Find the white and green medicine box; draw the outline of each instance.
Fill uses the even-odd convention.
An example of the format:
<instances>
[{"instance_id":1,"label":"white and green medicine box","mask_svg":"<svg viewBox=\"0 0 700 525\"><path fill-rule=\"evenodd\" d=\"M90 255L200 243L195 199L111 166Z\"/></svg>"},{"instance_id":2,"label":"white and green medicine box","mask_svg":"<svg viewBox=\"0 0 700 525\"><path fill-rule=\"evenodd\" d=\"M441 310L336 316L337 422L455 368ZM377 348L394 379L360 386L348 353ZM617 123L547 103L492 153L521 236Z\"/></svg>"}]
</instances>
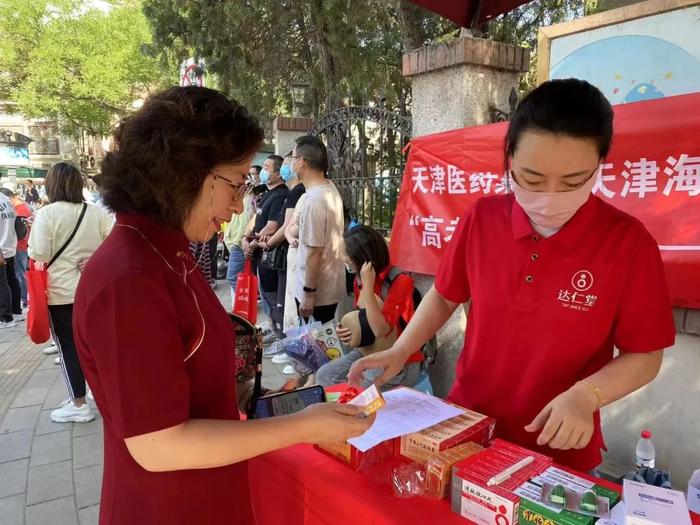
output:
<instances>
[{"instance_id":1,"label":"white and green medicine box","mask_svg":"<svg viewBox=\"0 0 700 525\"><path fill-rule=\"evenodd\" d=\"M539 476L535 477L515 491L520 498L519 525L594 525L599 518L592 516L569 511L541 501L542 485L546 483L563 486L567 489L582 493L591 490L599 496L609 499L611 509L620 499L619 493L596 484L588 480L554 467L550 467Z\"/></svg>"}]
</instances>

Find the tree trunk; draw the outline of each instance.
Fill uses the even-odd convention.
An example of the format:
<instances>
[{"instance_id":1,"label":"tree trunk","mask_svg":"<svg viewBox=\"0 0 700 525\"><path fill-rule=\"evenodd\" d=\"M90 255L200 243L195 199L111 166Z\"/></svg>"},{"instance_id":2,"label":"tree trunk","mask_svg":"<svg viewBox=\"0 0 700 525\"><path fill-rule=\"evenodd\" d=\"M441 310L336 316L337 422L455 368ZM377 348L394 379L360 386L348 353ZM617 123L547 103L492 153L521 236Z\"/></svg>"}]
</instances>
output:
<instances>
[{"instance_id":1,"label":"tree trunk","mask_svg":"<svg viewBox=\"0 0 700 525\"><path fill-rule=\"evenodd\" d=\"M309 72L314 71L314 59L312 49L308 39L304 38L307 33L307 27L302 8L300 4L296 4L295 15L295 19L302 36L302 54L305 65L305 70ZM314 77L306 79L310 85L310 106L308 114L314 117L316 121L319 119L319 107L320 103L319 98L319 90Z\"/></svg>"},{"instance_id":2,"label":"tree trunk","mask_svg":"<svg viewBox=\"0 0 700 525\"><path fill-rule=\"evenodd\" d=\"M403 38L403 44L405 52L422 47L424 45L426 38L425 32L422 28L422 23L423 16L417 6L405 0L398 0L398 4L397 8L399 25L400 25Z\"/></svg>"},{"instance_id":3,"label":"tree trunk","mask_svg":"<svg viewBox=\"0 0 700 525\"><path fill-rule=\"evenodd\" d=\"M312 0L310 3L310 17L311 27L314 37L314 43L317 49L323 69L322 73L323 77L324 93L326 100L326 106L325 111L330 112L338 107L340 99L337 90L339 84L337 68L333 51L329 42L328 35L329 30L327 20L323 8L323 0Z\"/></svg>"}]
</instances>

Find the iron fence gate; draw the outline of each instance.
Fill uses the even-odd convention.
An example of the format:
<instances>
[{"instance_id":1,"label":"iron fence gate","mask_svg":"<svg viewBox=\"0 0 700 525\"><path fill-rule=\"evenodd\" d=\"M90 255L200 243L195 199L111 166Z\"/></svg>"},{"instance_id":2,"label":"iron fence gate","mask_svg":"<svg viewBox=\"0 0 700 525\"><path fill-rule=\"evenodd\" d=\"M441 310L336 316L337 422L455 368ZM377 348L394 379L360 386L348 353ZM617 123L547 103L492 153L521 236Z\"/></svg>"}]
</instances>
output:
<instances>
[{"instance_id":1,"label":"iron fence gate","mask_svg":"<svg viewBox=\"0 0 700 525\"><path fill-rule=\"evenodd\" d=\"M346 205L352 209L361 223L374 227L386 235L392 227L404 166L403 149L410 139L412 126L410 117L393 112L381 107L359 106L351 106L341 108L321 118L310 133L321 137L327 145L329 158L329 176L335 183Z\"/></svg>"}]
</instances>

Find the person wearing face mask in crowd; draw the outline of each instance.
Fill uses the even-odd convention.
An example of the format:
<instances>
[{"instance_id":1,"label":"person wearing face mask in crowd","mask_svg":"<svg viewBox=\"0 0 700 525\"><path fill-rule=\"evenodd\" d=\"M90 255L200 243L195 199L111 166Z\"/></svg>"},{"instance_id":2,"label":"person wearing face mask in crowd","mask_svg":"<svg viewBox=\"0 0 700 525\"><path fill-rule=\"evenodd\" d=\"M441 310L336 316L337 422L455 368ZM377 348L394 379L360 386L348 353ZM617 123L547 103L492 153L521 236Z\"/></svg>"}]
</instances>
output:
<instances>
[{"instance_id":1,"label":"person wearing face mask in crowd","mask_svg":"<svg viewBox=\"0 0 700 525\"><path fill-rule=\"evenodd\" d=\"M290 165L292 152L290 151L286 156L280 170L280 176L290 190L285 200L276 222L281 225L273 235L261 238L258 244L263 250L284 249L287 266L284 270L278 270L277 308L282 312L282 332L290 327L285 326L284 313L287 308L287 295L292 292L288 284L288 276L295 275L296 255L296 246L294 250L292 264L289 263L289 244L286 237L287 230L291 223L295 208L300 199L305 192L305 188ZM269 357L280 353L283 349L281 342L277 341L264 350L264 356ZM293 295L290 300L294 304Z\"/></svg>"},{"instance_id":2,"label":"person wearing face mask in crowd","mask_svg":"<svg viewBox=\"0 0 700 525\"><path fill-rule=\"evenodd\" d=\"M252 187L251 195L252 193L253 211L256 212L263 194L268 190L267 185L260 182L260 174L262 170L262 166L258 165L252 165L249 171L249 181Z\"/></svg>"},{"instance_id":3,"label":"person wearing face mask in crowd","mask_svg":"<svg viewBox=\"0 0 700 525\"><path fill-rule=\"evenodd\" d=\"M262 170L262 166L258 165L252 165L248 173L249 181L253 187L260 185L260 173Z\"/></svg>"},{"instance_id":4,"label":"person wearing face mask in crowd","mask_svg":"<svg viewBox=\"0 0 700 525\"><path fill-rule=\"evenodd\" d=\"M283 310L277 306L277 295L279 280L277 271L258 264L261 256L263 247L260 243L276 232L280 225L280 214L290 190L279 175L284 159L277 155L270 155L265 160L260 175L260 182L266 185L268 189L261 198L256 211L255 220L248 231L242 242L242 248L247 258L253 260L257 266L260 289L263 300L265 313L269 315L270 321L269 325L263 327L263 341L266 346L277 340L284 338L282 327L283 317Z\"/></svg>"},{"instance_id":5,"label":"person wearing face mask in crowd","mask_svg":"<svg viewBox=\"0 0 700 525\"><path fill-rule=\"evenodd\" d=\"M142 524L223 524L251 525L256 522L251 505L247 459L301 442L336 442L365 433L374 419L361 417L362 407L321 403L289 416L241 421L237 399L235 333L224 307L204 279L188 249L188 242L204 242L233 215L243 212L249 165L263 138L263 131L245 108L216 90L192 86L175 87L149 97L142 108L125 118L115 132L115 147L103 158L101 191L106 205L117 214L113 232L90 259L78 285L75 302L75 334L80 360L104 421L104 469L99 521L101 525Z\"/></svg>"},{"instance_id":6,"label":"person wearing face mask in crowd","mask_svg":"<svg viewBox=\"0 0 700 525\"><path fill-rule=\"evenodd\" d=\"M449 400L497 418L497 433L502 437L554 457L554 462L587 472L600 465L603 442L599 410L652 381L659 371L664 349L674 344L675 331L668 291L658 245L640 222L592 194L601 163L609 152L613 133L613 109L600 91L582 80L568 79L545 82L522 100L509 124L505 146L506 161L514 193L480 199L463 215L438 270L435 282L400 338L388 351L356 361L348 379L358 383L366 369L384 368L380 383L396 374L416 348L434 335L460 304L471 300L464 347L456 366L456 376Z\"/></svg>"}]
</instances>

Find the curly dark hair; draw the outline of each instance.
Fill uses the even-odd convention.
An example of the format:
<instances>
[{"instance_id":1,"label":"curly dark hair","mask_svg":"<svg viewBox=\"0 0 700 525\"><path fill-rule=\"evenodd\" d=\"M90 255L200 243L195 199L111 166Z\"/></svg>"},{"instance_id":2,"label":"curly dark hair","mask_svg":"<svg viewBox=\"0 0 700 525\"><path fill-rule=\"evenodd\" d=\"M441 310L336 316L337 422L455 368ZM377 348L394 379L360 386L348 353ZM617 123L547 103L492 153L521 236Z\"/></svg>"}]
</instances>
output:
<instances>
[{"instance_id":1,"label":"curly dark hair","mask_svg":"<svg viewBox=\"0 0 700 525\"><path fill-rule=\"evenodd\" d=\"M245 107L218 91L206 88L191 86L187 87L173 87L149 97L141 109L123 120L114 133L114 147L102 161L100 187L104 203L115 212L142 213L169 227L181 229L195 202L205 178L214 166L221 163L238 163L253 155L263 140L263 130Z\"/></svg>"}]
</instances>

